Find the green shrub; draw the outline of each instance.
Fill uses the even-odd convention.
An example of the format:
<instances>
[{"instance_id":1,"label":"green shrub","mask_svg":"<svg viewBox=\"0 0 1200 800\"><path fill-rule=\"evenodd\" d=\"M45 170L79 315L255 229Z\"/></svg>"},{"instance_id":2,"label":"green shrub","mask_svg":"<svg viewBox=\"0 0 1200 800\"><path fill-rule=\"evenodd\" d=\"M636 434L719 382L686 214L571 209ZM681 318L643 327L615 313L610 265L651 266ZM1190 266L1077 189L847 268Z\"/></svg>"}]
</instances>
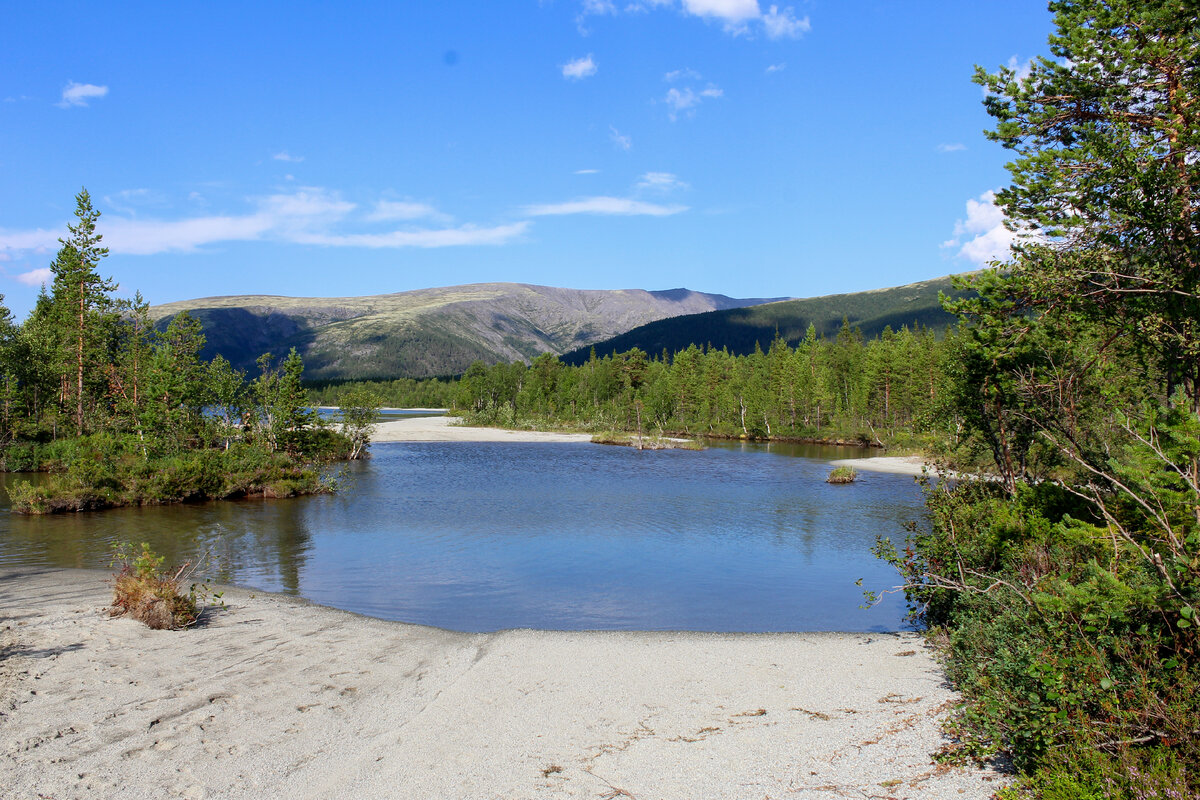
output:
<instances>
[{"instance_id":1,"label":"green shrub","mask_svg":"<svg viewBox=\"0 0 1200 800\"><path fill-rule=\"evenodd\" d=\"M854 482L858 476L857 472L853 467L845 466L838 466L829 473L826 482L832 484L848 484Z\"/></svg>"}]
</instances>

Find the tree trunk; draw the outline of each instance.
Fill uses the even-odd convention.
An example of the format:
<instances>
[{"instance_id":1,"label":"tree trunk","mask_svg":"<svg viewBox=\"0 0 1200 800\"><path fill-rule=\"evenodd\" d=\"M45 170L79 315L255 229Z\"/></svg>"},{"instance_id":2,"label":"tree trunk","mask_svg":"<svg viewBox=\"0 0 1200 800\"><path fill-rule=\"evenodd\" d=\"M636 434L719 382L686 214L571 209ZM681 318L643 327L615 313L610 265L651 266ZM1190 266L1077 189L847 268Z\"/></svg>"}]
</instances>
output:
<instances>
[{"instance_id":1,"label":"tree trunk","mask_svg":"<svg viewBox=\"0 0 1200 800\"><path fill-rule=\"evenodd\" d=\"M80 291L80 300L77 339L77 407L76 414L77 436L83 436L83 361L84 339L85 299L85 287L81 284Z\"/></svg>"}]
</instances>

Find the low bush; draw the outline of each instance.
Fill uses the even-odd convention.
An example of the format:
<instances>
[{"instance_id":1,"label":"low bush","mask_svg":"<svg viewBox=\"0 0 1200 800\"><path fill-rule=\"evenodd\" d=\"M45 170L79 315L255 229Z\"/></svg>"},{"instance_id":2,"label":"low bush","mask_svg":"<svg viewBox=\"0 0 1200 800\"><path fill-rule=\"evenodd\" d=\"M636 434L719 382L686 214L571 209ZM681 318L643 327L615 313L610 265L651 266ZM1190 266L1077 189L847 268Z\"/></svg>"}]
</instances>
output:
<instances>
[{"instance_id":1,"label":"low bush","mask_svg":"<svg viewBox=\"0 0 1200 800\"><path fill-rule=\"evenodd\" d=\"M154 553L147 543L142 543L139 549L128 543L115 544L112 566L120 567L113 580L114 593L111 616L128 615L154 629L180 629L190 626L198 620L206 599L210 597L220 600L220 595L209 590L207 581L201 584L191 583L185 591L183 586L189 582L197 571L197 563L189 562L171 570L162 570L164 558Z\"/></svg>"},{"instance_id":2,"label":"low bush","mask_svg":"<svg viewBox=\"0 0 1200 800\"><path fill-rule=\"evenodd\" d=\"M236 443L228 449L205 449L145 457L135 449L89 437L88 443L58 449L60 471L34 484L18 480L10 490L13 511L34 514L95 510L128 505L151 505L259 496L288 497L332 491L333 483L313 461L283 452L271 452L260 446Z\"/></svg>"},{"instance_id":3,"label":"low bush","mask_svg":"<svg viewBox=\"0 0 1200 800\"><path fill-rule=\"evenodd\" d=\"M902 551L881 540L878 550L902 571L914 616L945 644L947 674L965 700L949 730L955 740L945 755L982 760L1004 750L1025 778L1008 797L1071 798L1179 798L1200 796L1200 644L1192 620L1200 600L1200 587L1171 573L1174 585L1165 581L1157 560L1143 556L1143 542L1119 540L1072 492L1052 484L1022 485L1011 499L994 483L974 482L929 490L929 525L913 532Z\"/></svg>"},{"instance_id":4,"label":"low bush","mask_svg":"<svg viewBox=\"0 0 1200 800\"><path fill-rule=\"evenodd\" d=\"M848 484L854 482L858 476L857 472L853 467L845 466L838 466L829 473L826 482L832 484Z\"/></svg>"}]
</instances>

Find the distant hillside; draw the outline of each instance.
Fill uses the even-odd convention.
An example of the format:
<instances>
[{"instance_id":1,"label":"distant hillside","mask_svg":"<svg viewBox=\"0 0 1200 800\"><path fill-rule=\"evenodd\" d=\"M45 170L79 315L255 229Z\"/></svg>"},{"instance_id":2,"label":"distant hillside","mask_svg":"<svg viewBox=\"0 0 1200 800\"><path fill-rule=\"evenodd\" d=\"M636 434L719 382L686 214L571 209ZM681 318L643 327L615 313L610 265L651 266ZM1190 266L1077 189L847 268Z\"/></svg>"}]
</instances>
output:
<instances>
[{"instance_id":1,"label":"distant hillside","mask_svg":"<svg viewBox=\"0 0 1200 800\"><path fill-rule=\"evenodd\" d=\"M681 289L661 291L627 290L579 290L506 283L491 283L420 290L368 297L296 298L273 296L238 296L205 298L154 306L150 313L160 326L185 309L201 321L207 341L204 357L221 354L239 368L252 369L258 356L267 351L282 356L293 346L304 356L307 378L422 377L462 373L477 358L488 363L530 359L544 352L559 354L605 340L646 323L668 317L749 306L778 299L739 299Z\"/></svg>"},{"instance_id":2,"label":"distant hillside","mask_svg":"<svg viewBox=\"0 0 1200 800\"><path fill-rule=\"evenodd\" d=\"M636 347L650 354L673 353L692 345L722 347L737 355L752 352L757 342L765 350L777 333L793 346L804 336L811 322L818 333L827 337L836 335L844 317L868 337L876 336L887 326L897 329L904 325L918 325L941 331L954 322L954 317L943 310L938 300L939 292L956 295L950 276L893 288L777 302L739 309L719 310L651 322L593 346L600 357ZM588 360L592 346L585 346L562 356L565 363L578 364Z\"/></svg>"}]
</instances>

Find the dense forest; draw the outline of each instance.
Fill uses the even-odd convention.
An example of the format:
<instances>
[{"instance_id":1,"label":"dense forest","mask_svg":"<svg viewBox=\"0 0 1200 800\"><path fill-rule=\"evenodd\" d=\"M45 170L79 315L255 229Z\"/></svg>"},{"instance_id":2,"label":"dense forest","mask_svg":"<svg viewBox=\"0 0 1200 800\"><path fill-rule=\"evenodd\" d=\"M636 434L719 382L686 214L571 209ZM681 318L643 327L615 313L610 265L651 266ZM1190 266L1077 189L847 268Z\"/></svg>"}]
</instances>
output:
<instances>
[{"instance_id":1,"label":"dense forest","mask_svg":"<svg viewBox=\"0 0 1200 800\"><path fill-rule=\"evenodd\" d=\"M638 349L603 357L592 356L580 366L570 366L552 354L541 354L530 363L486 364L476 361L460 379L387 381L320 385L309 390L313 403L337 406L353 386L367 387L390 405L405 407L446 407L474 424L515 428L578 429L596 432L641 430L655 435L712 436L765 440L805 439L945 450L952 447L962 456L970 451L955 411L952 376L960 342L953 330L940 337L928 329L887 329L870 341L845 320L834 338L819 337L812 325L794 348L777 335L765 351L756 345L748 355L732 355L728 350L690 346L676 353L650 356Z\"/></svg>"},{"instance_id":2,"label":"dense forest","mask_svg":"<svg viewBox=\"0 0 1200 800\"><path fill-rule=\"evenodd\" d=\"M39 483L17 482L12 491L13 509L33 513L86 510L124 505L260 495L277 497L324 491L331 487L319 468L323 462L359 451L348 436L324 426L309 406L303 383L303 364L294 351L278 363L267 353L259 361L259 374L249 381L220 357L207 362L198 357L205 342L198 323L186 314L177 315L164 330L155 329L139 294L132 300L116 300L114 282L100 277L98 266L107 253L96 230L97 213L85 189L77 198L76 217L51 266L53 283L42 291L28 319L19 325L0 303L0 471L43 470L54 474Z\"/></svg>"}]
</instances>

